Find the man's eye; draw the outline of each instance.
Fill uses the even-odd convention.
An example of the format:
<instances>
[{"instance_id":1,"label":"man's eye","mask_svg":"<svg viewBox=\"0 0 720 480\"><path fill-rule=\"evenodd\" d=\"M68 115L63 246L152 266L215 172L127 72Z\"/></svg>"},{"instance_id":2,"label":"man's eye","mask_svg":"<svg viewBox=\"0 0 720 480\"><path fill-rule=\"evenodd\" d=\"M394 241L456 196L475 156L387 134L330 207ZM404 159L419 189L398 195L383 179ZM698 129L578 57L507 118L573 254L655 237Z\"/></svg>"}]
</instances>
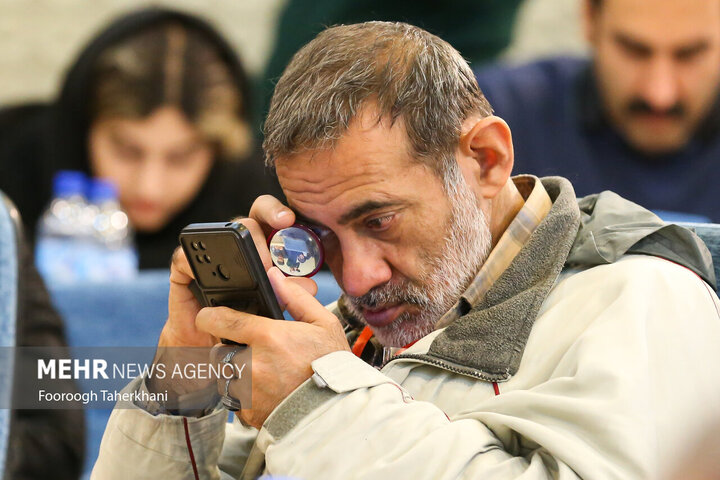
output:
<instances>
[{"instance_id":1,"label":"man's eye","mask_svg":"<svg viewBox=\"0 0 720 480\"><path fill-rule=\"evenodd\" d=\"M378 217L372 218L366 221L366 227L374 231L382 231L388 229L395 215L385 215Z\"/></svg>"}]
</instances>

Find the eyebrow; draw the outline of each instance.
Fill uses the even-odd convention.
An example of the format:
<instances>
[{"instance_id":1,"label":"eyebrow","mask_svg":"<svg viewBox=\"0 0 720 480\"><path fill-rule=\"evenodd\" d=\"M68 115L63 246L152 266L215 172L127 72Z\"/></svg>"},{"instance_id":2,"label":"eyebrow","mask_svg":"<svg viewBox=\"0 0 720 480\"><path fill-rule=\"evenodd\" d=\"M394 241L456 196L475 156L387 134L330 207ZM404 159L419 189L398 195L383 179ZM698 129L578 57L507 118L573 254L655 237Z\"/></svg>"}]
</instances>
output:
<instances>
[{"instance_id":1,"label":"eyebrow","mask_svg":"<svg viewBox=\"0 0 720 480\"><path fill-rule=\"evenodd\" d=\"M400 205L402 202L394 201L374 201L370 200L354 207L340 217L338 223L344 225L362 216L382 208L390 207ZM302 222L312 224L320 227L330 229L326 225L316 220L306 216L296 210L295 211L296 219Z\"/></svg>"},{"instance_id":2,"label":"eyebrow","mask_svg":"<svg viewBox=\"0 0 720 480\"><path fill-rule=\"evenodd\" d=\"M649 45L637 40L626 34L618 31L614 36L615 41L627 48L629 48L639 53L647 55L653 53L653 48ZM674 49L672 54L677 57L690 56L701 52L708 49L710 47L710 43L706 39L701 39L687 45Z\"/></svg>"},{"instance_id":3,"label":"eyebrow","mask_svg":"<svg viewBox=\"0 0 720 480\"><path fill-rule=\"evenodd\" d=\"M331 230L327 226L323 224L323 223L311 218L304 215L293 208L295 215L297 221L319 227L321 228Z\"/></svg>"},{"instance_id":4,"label":"eyebrow","mask_svg":"<svg viewBox=\"0 0 720 480\"><path fill-rule=\"evenodd\" d=\"M109 137L114 144L119 145L126 146L134 148L139 148L133 138L129 136L119 128L111 128L109 131Z\"/></svg>"},{"instance_id":5,"label":"eyebrow","mask_svg":"<svg viewBox=\"0 0 720 480\"><path fill-rule=\"evenodd\" d=\"M675 50L674 54L679 57L685 57L700 53L710 48L710 43L706 40L699 40L693 44L682 47Z\"/></svg>"},{"instance_id":6,"label":"eyebrow","mask_svg":"<svg viewBox=\"0 0 720 480\"><path fill-rule=\"evenodd\" d=\"M652 47L627 35L627 34L620 32L614 33L614 40L618 43L625 47L633 50L640 53L644 54L648 54L652 53Z\"/></svg>"}]
</instances>

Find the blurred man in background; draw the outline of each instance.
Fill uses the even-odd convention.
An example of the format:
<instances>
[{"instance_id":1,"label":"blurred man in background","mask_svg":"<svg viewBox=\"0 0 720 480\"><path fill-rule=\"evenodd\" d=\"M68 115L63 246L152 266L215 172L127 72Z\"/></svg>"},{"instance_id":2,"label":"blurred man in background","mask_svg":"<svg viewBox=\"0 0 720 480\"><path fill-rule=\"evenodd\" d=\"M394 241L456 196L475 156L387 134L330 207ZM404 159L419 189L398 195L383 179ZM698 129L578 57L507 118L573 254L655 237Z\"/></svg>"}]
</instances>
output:
<instances>
[{"instance_id":1,"label":"blurred man in background","mask_svg":"<svg viewBox=\"0 0 720 480\"><path fill-rule=\"evenodd\" d=\"M650 5L642 0L585 0L584 17L586 36L592 48L592 59L552 58L514 67L495 67L477 72L478 82L499 115L507 121L513 130L517 164L520 171L543 175L561 175L570 179L579 195L610 189L651 209L664 212L671 220L675 211L692 220L720 222L720 211L713 186L720 182L720 106L717 101L720 78L720 2L713 0L657 0Z\"/></svg>"}]
</instances>

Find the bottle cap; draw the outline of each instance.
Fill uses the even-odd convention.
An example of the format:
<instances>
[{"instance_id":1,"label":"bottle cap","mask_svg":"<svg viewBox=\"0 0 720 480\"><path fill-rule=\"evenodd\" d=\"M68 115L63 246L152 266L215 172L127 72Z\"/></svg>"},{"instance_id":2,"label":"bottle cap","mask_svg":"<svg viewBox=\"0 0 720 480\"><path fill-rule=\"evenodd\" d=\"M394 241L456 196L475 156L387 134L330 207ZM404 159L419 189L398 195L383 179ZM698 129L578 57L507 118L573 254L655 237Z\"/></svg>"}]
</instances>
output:
<instances>
[{"instance_id":1,"label":"bottle cap","mask_svg":"<svg viewBox=\"0 0 720 480\"><path fill-rule=\"evenodd\" d=\"M118 196L117 193L117 188L111 180L105 179L92 179L90 183L90 189L89 198L92 203L101 203L110 200L116 200Z\"/></svg>"},{"instance_id":2,"label":"bottle cap","mask_svg":"<svg viewBox=\"0 0 720 480\"><path fill-rule=\"evenodd\" d=\"M87 186L87 179L84 173L79 171L61 170L56 173L53 179L53 191L55 197L67 197L75 195L85 195L85 191Z\"/></svg>"}]
</instances>

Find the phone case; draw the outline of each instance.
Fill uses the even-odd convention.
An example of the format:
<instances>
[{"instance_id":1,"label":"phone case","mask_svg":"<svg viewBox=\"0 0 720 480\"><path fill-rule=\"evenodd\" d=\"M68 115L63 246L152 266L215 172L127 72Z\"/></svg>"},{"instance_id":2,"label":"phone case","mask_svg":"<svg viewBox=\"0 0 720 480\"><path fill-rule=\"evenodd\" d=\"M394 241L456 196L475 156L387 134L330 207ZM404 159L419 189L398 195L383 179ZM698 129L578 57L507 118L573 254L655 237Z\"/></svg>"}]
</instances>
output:
<instances>
[{"instance_id":1,"label":"phone case","mask_svg":"<svg viewBox=\"0 0 720 480\"><path fill-rule=\"evenodd\" d=\"M283 319L283 313L279 306L263 265L249 231L243 224L235 222L228 223L199 223L189 225L182 230L179 239L195 277L196 285L189 286L202 305L207 306L225 306L237 310L276 319Z\"/></svg>"}]
</instances>

